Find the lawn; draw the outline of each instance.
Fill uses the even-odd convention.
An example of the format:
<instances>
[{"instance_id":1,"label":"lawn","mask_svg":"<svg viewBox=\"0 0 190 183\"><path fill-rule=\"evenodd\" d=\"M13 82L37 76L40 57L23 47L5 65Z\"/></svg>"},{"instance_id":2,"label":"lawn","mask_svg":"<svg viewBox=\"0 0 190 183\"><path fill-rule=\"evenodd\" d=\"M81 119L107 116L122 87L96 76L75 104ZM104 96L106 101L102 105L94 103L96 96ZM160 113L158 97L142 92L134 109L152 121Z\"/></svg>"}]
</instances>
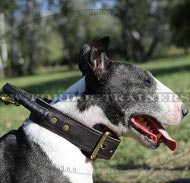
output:
<instances>
[{"instance_id":1,"label":"lawn","mask_svg":"<svg viewBox=\"0 0 190 183\"><path fill-rule=\"evenodd\" d=\"M98 160L95 164L94 178L96 182L114 182L112 183L121 182L125 183L136 182L171 182L174 180L178 180L190 182L190 159L189 155L190 149L188 142L190 138L190 114L184 120L184 122L178 127L167 127L168 130L172 137L178 141L178 148L176 152L170 152L166 146L162 145L156 150L150 150L143 147L131 138L122 138L122 142L120 146L111 161L106 161ZM66 67L59 67L42 70L44 69L39 69L35 75L15 78L1 79L0 84L1 88L7 81L22 88L33 94L46 95L44 96L54 98L61 93L80 78L81 74L76 67L72 72ZM156 60L143 64L139 64L140 66L149 70L162 82L176 92L190 92L190 55ZM27 110L22 107L7 106L0 104L1 117L0 130L0 136L12 129L16 129L27 117L29 113ZM190 108L190 101L185 101L188 108Z\"/></svg>"}]
</instances>

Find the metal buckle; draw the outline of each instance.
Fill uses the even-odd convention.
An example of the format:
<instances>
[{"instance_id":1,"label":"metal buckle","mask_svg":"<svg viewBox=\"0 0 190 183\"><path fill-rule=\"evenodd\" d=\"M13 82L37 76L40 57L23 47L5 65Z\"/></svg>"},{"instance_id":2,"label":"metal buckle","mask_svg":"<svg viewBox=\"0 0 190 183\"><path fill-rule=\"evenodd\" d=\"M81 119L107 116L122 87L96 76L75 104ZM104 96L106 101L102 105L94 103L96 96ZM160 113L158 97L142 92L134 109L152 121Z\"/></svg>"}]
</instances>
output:
<instances>
[{"instance_id":1,"label":"metal buckle","mask_svg":"<svg viewBox=\"0 0 190 183\"><path fill-rule=\"evenodd\" d=\"M15 101L11 98L10 97L0 96L0 100L2 100L6 106L7 105L12 104L16 106L20 106L20 103L19 103Z\"/></svg>"},{"instance_id":2,"label":"metal buckle","mask_svg":"<svg viewBox=\"0 0 190 183\"><path fill-rule=\"evenodd\" d=\"M97 145L93 151L90 157L93 161L94 160L97 158L97 155L100 149L103 149L104 148L103 144L104 146L104 143L108 137L109 136L111 135L111 132L107 132L109 131L105 132L103 136L101 138Z\"/></svg>"}]
</instances>

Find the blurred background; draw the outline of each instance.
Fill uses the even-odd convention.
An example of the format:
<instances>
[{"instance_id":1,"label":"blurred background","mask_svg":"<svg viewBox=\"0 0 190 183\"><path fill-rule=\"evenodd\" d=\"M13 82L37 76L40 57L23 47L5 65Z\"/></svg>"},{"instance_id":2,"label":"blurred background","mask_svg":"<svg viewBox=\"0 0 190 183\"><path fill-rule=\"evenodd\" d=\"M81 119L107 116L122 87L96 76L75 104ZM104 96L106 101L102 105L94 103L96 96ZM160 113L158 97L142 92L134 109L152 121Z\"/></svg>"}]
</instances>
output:
<instances>
[{"instance_id":1,"label":"blurred background","mask_svg":"<svg viewBox=\"0 0 190 183\"><path fill-rule=\"evenodd\" d=\"M189 53L190 39L190 0L146 0L142 1L138 0L56 0L8 0L4 1L0 1L0 87L9 82L23 88L31 93L53 99L80 78L81 74L77 68L77 64L80 48L85 43L92 43L93 40L108 35L111 37L110 45L107 55L113 60L118 60L136 64L151 71L153 75L166 85L179 94L189 109L190 105L190 57ZM171 152L162 144L158 150L152 150L146 149L133 140L127 138L123 138L119 149L111 161L97 161L95 167L94 178L95 182L113 183L120 182L190 182L190 159L189 155L190 123L189 125L190 118L188 115L180 127L171 127L167 128L173 138L177 140L178 144L178 148L176 152ZM1 120L0 125L0 136L12 129L16 129L27 117L29 112L22 107L6 106L0 103Z\"/></svg>"}]
</instances>

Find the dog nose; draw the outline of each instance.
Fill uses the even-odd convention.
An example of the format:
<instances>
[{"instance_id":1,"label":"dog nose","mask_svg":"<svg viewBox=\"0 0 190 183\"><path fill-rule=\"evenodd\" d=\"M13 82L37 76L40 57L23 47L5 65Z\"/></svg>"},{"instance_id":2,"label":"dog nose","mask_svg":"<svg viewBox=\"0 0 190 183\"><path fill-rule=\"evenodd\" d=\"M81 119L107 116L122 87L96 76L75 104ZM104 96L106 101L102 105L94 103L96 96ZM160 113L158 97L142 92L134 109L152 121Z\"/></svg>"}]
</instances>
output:
<instances>
[{"instance_id":1,"label":"dog nose","mask_svg":"<svg viewBox=\"0 0 190 183\"><path fill-rule=\"evenodd\" d=\"M186 106L183 104L182 107L182 117L184 117L188 114L188 110Z\"/></svg>"}]
</instances>

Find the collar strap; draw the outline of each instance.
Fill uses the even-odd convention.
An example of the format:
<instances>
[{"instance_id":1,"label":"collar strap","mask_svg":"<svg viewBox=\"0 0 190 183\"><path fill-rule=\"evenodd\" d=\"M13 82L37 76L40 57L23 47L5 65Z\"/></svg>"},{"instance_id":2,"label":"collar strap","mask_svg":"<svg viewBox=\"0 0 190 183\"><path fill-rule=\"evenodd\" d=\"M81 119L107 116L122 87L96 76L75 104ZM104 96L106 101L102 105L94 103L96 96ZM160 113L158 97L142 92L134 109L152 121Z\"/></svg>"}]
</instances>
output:
<instances>
[{"instance_id":1,"label":"collar strap","mask_svg":"<svg viewBox=\"0 0 190 183\"><path fill-rule=\"evenodd\" d=\"M84 154L89 158L93 160L99 158L109 160L112 156L120 143L120 139L110 130L103 132L99 130L89 127L80 122L66 114L58 110L39 98L36 98L21 89L7 83L3 88L4 92L6 93L17 102L18 102L31 111L30 119L34 122L45 128L62 137L66 139L76 146L81 149Z\"/></svg>"}]
</instances>

